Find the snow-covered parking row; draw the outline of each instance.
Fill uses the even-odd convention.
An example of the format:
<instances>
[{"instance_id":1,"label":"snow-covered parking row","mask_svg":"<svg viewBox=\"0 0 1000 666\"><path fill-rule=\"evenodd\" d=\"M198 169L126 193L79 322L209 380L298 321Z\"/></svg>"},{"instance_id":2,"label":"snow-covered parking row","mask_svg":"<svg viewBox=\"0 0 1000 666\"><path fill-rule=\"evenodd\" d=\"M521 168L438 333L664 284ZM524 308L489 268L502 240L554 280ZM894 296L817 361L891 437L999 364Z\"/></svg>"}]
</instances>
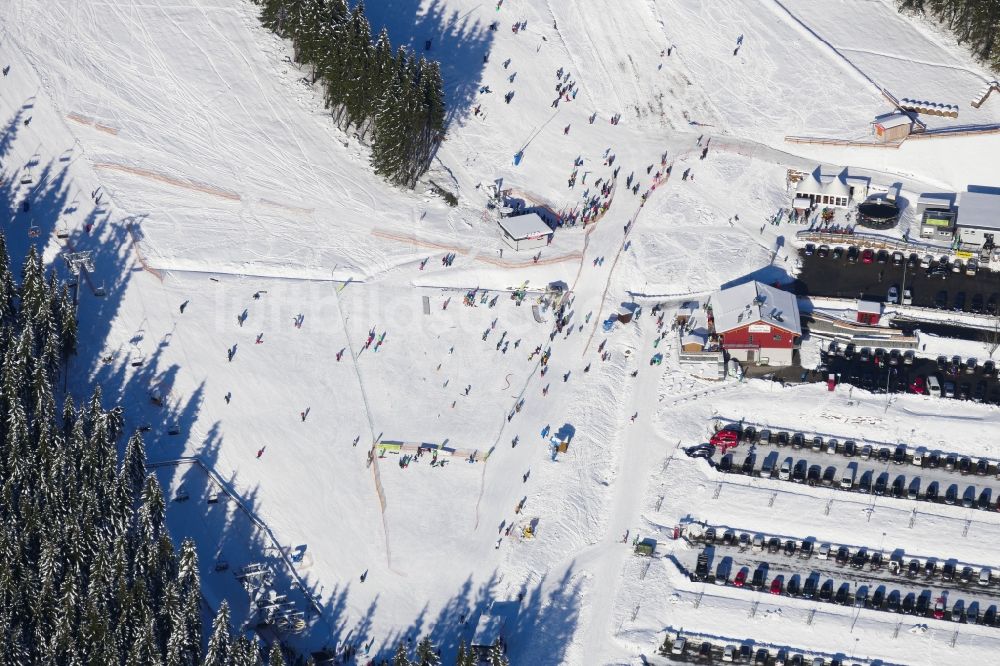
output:
<instances>
[{"instance_id":1,"label":"snow-covered parking row","mask_svg":"<svg viewBox=\"0 0 1000 666\"><path fill-rule=\"evenodd\" d=\"M819 653L806 649L760 643L751 639L742 640L669 627L660 653L674 663L694 663L716 660L765 666L772 663L778 666L864 666L872 665L891 666L886 661L855 658L845 659L844 655L832 655Z\"/></svg>"},{"instance_id":2,"label":"snow-covered parking row","mask_svg":"<svg viewBox=\"0 0 1000 666\"><path fill-rule=\"evenodd\" d=\"M787 482L826 487L840 491L960 506L986 511L1000 510L1000 481L994 476L957 476L945 468L917 470L874 459L861 459L836 465L825 455L804 449L793 455L785 455L777 451L758 453L751 450L739 458L729 452L720 459L718 467L722 473L736 473Z\"/></svg>"},{"instance_id":3,"label":"snow-covered parking row","mask_svg":"<svg viewBox=\"0 0 1000 666\"><path fill-rule=\"evenodd\" d=\"M940 582L929 575L917 580L924 571L916 560L912 576L893 576L885 569L874 570L846 566L850 559L850 550L843 546L834 563L815 558L807 567L800 558L769 554L765 557L755 557L754 553L721 546L707 546L701 551L688 551L677 563L685 569L696 552L697 556L690 574L692 580L729 586L749 592L767 591L772 595L806 599L846 606L991 627L997 627L997 604L992 602L1000 597L996 590L977 585L975 581L976 571L965 566L961 582L954 577L955 566L949 561L951 584L945 585L943 567ZM989 580L989 568L984 568L985 574Z\"/></svg>"}]
</instances>

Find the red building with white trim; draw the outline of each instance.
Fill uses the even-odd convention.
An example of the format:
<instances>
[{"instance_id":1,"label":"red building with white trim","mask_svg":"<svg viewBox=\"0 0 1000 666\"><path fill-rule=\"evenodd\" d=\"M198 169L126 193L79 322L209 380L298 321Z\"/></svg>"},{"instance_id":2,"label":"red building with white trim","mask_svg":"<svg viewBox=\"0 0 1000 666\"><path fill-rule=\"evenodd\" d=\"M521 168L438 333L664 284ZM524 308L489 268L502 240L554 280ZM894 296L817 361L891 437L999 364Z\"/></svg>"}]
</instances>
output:
<instances>
[{"instance_id":1,"label":"red building with white trim","mask_svg":"<svg viewBox=\"0 0 1000 666\"><path fill-rule=\"evenodd\" d=\"M710 302L711 322L722 347L730 357L745 362L779 366L792 365L794 349L798 346L802 333L796 297L791 293L753 281L721 290L712 295Z\"/></svg>"}]
</instances>

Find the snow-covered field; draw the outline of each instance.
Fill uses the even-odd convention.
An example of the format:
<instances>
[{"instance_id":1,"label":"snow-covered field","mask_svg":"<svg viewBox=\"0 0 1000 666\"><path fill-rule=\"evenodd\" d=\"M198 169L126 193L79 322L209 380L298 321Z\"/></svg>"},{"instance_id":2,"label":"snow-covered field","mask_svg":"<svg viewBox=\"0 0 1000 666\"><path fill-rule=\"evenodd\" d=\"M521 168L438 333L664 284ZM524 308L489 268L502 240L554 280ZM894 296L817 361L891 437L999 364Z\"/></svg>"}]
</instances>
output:
<instances>
[{"instance_id":1,"label":"snow-covered field","mask_svg":"<svg viewBox=\"0 0 1000 666\"><path fill-rule=\"evenodd\" d=\"M686 517L854 543L882 538L926 554L989 562L1000 521L981 512L968 536L961 535L969 510L939 505L910 526L904 500L885 500L871 517L846 501L825 515L826 496L796 487L771 505L768 483L719 485L715 472L678 454L678 446L704 441L715 415L915 443L945 442L949 451L996 456L997 409L972 404L944 409L921 397L885 398L761 382L704 382L681 371L670 336L660 344L649 304L705 293L752 273L775 279L793 271L789 251L795 228L764 225L788 201L784 171L822 163L880 171L909 191L1000 184L1000 135L912 141L897 150L786 144L784 135L862 137L874 115L891 110L872 81L898 95L962 105L959 124L1000 122L1000 98L974 111L967 104L986 74L941 33L879 1L590 0L586 2L407 0L368 3L374 31L386 24L395 43L432 44L449 86L453 122L430 175L460 198L454 209L420 186L412 193L391 189L369 171L365 149L336 130L282 41L257 26L254 6L242 0L78 3L11 0L0 34L0 59L12 69L0 82L0 119L7 129L1 148L9 246L44 245L49 261L72 250L93 250L95 270L81 286L81 353L73 368L78 389L95 382L126 407L129 427L147 426L151 462L196 456L242 504L207 505L211 482L201 467L187 463L156 468L165 486L192 496L168 509L173 536L197 536L210 604L229 594L248 612L233 573L250 562L267 562L276 572L276 585L307 613L307 629L287 640L301 650L357 644L368 657L386 656L401 638L429 633L450 654L493 600L498 603L513 664L635 663L656 651L666 626L905 663L986 662L997 647L994 628L967 628L951 647L954 626L927 619L931 631L893 634L893 616L821 607L811 625L802 620L813 602L776 598L747 620L748 595L714 587L694 606L700 587L658 559L646 574L629 545L634 534L658 538L660 556L687 547L666 537ZM557 211L574 209L620 166L610 210L595 226L562 228L542 252L503 250L484 190L495 181ZM443 466L390 453L371 464L367 453L377 440L433 443L457 451ZM569 332L552 336L552 309L531 310L552 280L572 288ZM633 293L645 306L641 317L608 333L601 326ZM551 106L559 68L578 84L577 98ZM553 457L544 434L575 431L569 450ZM927 353L967 353L937 339ZM544 377L534 349L553 349ZM509 295L527 281L529 294L521 307ZM464 306L466 291L497 301ZM567 187L577 157L584 159L574 188ZM641 199L667 165L673 173ZM648 364L658 350L667 356L662 367Z\"/></svg>"}]
</instances>

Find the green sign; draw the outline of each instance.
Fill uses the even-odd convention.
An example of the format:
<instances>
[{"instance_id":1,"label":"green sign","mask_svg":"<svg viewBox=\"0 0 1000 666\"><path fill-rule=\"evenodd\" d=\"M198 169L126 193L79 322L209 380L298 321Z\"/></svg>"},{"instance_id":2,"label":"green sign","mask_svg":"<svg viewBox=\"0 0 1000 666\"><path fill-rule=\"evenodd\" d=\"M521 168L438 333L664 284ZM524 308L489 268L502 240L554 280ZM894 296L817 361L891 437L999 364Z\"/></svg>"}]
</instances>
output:
<instances>
[{"instance_id":1,"label":"green sign","mask_svg":"<svg viewBox=\"0 0 1000 666\"><path fill-rule=\"evenodd\" d=\"M945 218L946 219L938 218L934 218L928 217L924 219L924 223L931 226L942 227L947 227L951 226L951 219Z\"/></svg>"}]
</instances>

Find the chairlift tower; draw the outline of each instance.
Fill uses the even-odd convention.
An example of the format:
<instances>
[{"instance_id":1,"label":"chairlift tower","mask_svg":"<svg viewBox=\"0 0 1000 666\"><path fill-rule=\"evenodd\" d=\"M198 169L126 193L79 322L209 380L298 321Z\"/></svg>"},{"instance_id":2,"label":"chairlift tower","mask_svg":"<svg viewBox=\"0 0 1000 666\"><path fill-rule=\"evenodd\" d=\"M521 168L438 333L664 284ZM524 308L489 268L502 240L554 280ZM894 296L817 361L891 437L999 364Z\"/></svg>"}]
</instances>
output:
<instances>
[{"instance_id":1,"label":"chairlift tower","mask_svg":"<svg viewBox=\"0 0 1000 666\"><path fill-rule=\"evenodd\" d=\"M91 251L79 251L63 255L71 274L76 278L76 285L74 293L74 306L78 305L78 301L80 286L80 280L84 271L91 272L94 270L94 265Z\"/></svg>"}]
</instances>

